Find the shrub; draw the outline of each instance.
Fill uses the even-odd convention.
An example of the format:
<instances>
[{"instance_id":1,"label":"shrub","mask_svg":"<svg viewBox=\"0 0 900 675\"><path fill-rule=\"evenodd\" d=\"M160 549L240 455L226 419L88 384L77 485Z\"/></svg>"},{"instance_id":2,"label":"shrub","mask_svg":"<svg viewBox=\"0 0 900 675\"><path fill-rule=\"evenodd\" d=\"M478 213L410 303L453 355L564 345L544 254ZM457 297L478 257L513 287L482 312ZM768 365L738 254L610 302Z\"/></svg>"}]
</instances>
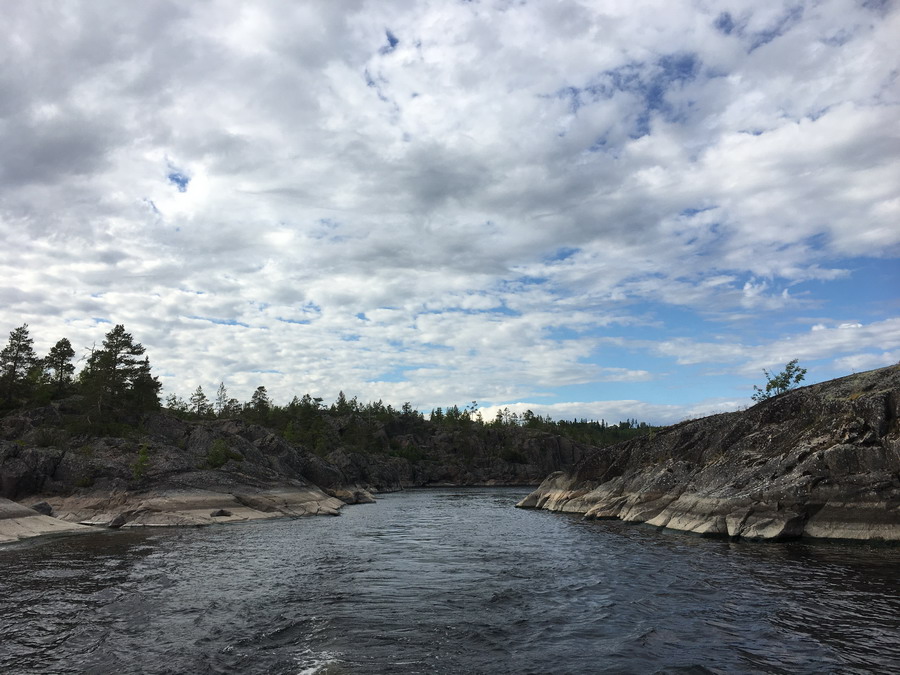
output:
<instances>
[{"instance_id":1,"label":"shrub","mask_svg":"<svg viewBox=\"0 0 900 675\"><path fill-rule=\"evenodd\" d=\"M238 452L229 448L226 442L221 439L216 439L212 444L207 454L207 465L211 468L216 469L225 465L230 459L238 462L243 461L243 456Z\"/></svg>"},{"instance_id":2,"label":"shrub","mask_svg":"<svg viewBox=\"0 0 900 675\"><path fill-rule=\"evenodd\" d=\"M754 389L756 393L752 396L753 400L760 402L783 393L794 387L803 380L807 371L805 368L799 368L797 364L799 360L795 359L787 364L782 372L774 375L763 369L767 382L764 390L754 385Z\"/></svg>"},{"instance_id":3,"label":"shrub","mask_svg":"<svg viewBox=\"0 0 900 675\"><path fill-rule=\"evenodd\" d=\"M132 465L132 472L134 480L137 481L141 480L145 474L149 464L148 446L145 444L141 444L137 460Z\"/></svg>"},{"instance_id":4,"label":"shrub","mask_svg":"<svg viewBox=\"0 0 900 675\"><path fill-rule=\"evenodd\" d=\"M54 447L64 445L68 437L65 431L61 429L49 428L44 427L37 430L34 437L35 444L39 447Z\"/></svg>"},{"instance_id":5,"label":"shrub","mask_svg":"<svg viewBox=\"0 0 900 675\"><path fill-rule=\"evenodd\" d=\"M393 456L403 458L412 463L419 462L426 458L426 454L414 444L409 444L405 446L392 447L389 454Z\"/></svg>"}]
</instances>

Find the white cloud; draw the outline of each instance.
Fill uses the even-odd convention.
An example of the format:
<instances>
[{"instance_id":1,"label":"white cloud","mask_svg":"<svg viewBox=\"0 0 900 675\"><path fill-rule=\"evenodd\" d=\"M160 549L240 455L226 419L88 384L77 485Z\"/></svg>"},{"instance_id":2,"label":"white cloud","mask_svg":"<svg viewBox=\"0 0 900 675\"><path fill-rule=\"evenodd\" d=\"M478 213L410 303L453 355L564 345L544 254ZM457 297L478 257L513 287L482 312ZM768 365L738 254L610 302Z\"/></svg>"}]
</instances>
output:
<instances>
[{"instance_id":1,"label":"white cloud","mask_svg":"<svg viewBox=\"0 0 900 675\"><path fill-rule=\"evenodd\" d=\"M839 369L850 372L856 372L883 367L900 363L900 350L895 350L878 353L863 353L855 354L839 358L835 360L835 364Z\"/></svg>"},{"instance_id":2,"label":"white cloud","mask_svg":"<svg viewBox=\"0 0 900 675\"><path fill-rule=\"evenodd\" d=\"M784 364L793 359L803 362L832 359L834 368L845 370L848 363L874 363L873 367L890 365L892 349L900 348L900 317L864 325L859 323L842 323L829 327L821 323L813 325L808 332L784 335L779 339L765 343L747 344L730 337L717 342L705 342L686 338L658 341L631 342L632 347L649 349L659 354L674 358L682 365L708 364L712 365L729 364L730 368L746 375L754 375L764 368L770 369ZM849 353L856 353L852 356L835 357ZM874 350L865 354L862 350Z\"/></svg>"},{"instance_id":3,"label":"white cloud","mask_svg":"<svg viewBox=\"0 0 900 675\"><path fill-rule=\"evenodd\" d=\"M806 337L779 332L774 319L829 302L828 282L853 278L846 256L895 257L900 254L896 58L900 12L841 2L757 6L684 3L451 3L425 0L413 3L148 3L22 3L7 10L8 39L0 47L0 153L11 160L0 166L0 325L28 323L45 348L64 334L80 347L101 340L106 326L93 319L122 323L146 344L167 389L183 393L224 380L243 398L262 382L278 400L309 389L329 397L339 389L373 398L402 397L424 406L467 400L520 400L560 386L656 379L655 366L624 364L599 356L602 337L645 331L647 350L682 364L714 363L740 375L785 356L824 359L893 351L891 314L869 315L851 341L829 321ZM729 323L749 316L771 325L771 335L708 340L705 318ZM673 309L693 317L687 335L666 314ZM794 287L821 281L815 294ZM398 42L388 50L387 29Z\"/></svg>"},{"instance_id":4,"label":"white cloud","mask_svg":"<svg viewBox=\"0 0 900 675\"><path fill-rule=\"evenodd\" d=\"M494 419L498 411L506 409L520 416L528 410L535 414L555 420L573 420L604 421L608 424L616 424L627 419L635 419L656 425L665 425L718 413L735 411L747 407L747 401L742 399L715 398L688 405L656 404L638 400L617 400L555 403L551 404L516 402L498 406L488 406L480 409L483 417L487 421Z\"/></svg>"}]
</instances>

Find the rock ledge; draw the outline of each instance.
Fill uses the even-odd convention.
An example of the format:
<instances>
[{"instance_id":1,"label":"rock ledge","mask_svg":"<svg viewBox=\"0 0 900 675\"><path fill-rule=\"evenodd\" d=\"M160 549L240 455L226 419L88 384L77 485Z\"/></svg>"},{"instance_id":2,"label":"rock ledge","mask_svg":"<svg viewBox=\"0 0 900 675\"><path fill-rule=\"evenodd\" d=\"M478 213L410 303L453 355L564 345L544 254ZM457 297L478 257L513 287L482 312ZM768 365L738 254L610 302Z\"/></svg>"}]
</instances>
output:
<instances>
[{"instance_id":1,"label":"rock ledge","mask_svg":"<svg viewBox=\"0 0 900 675\"><path fill-rule=\"evenodd\" d=\"M900 541L900 366L892 366L794 390L743 411L712 416L675 425L655 434L598 450L585 458L569 472L557 472L547 477L539 488L519 503L519 507L581 513L587 518L613 518L710 536L781 540L803 537Z\"/></svg>"}]
</instances>

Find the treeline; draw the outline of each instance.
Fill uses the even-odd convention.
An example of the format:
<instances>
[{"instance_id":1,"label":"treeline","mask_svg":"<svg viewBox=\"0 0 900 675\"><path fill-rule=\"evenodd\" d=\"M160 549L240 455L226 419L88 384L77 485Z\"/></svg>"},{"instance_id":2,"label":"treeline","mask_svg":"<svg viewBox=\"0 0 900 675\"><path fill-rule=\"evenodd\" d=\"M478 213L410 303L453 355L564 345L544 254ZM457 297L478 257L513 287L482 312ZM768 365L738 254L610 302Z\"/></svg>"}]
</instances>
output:
<instances>
[{"instance_id":1,"label":"treeline","mask_svg":"<svg viewBox=\"0 0 900 675\"><path fill-rule=\"evenodd\" d=\"M126 332L123 325L117 325L106 334L100 347L92 346L83 358L84 365L76 375L75 351L67 338L60 338L45 356L40 356L35 352L29 326L25 324L11 331L8 343L0 353L0 407L7 409L46 404L53 400L72 399L72 405L87 417L88 424L99 425L109 422L121 422L160 408L159 395L161 385L156 377L152 375L149 360L145 355L145 348Z\"/></svg>"},{"instance_id":2,"label":"treeline","mask_svg":"<svg viewBox=\"0 0 900 675\"><path fill-rule=\"evenodd\" d=\"M223 381L211 399L199 385L187 400L173 394L167 397L164 407L183 419L241 419L270 428L291 442L300 443L321 454L343 446L365 451L401 452L394 439L401 435L429 436L441 432L457 431L505 438L531 430L561 435L585 444L601 446L653 432L652 426L630 419L611 425L602 420L554 420L527 410L520 415L504 407L491 419L484 419L477 403L433 409L427 418L407 401L398 409L381 401L362 403L355 396L348 399L342 391L330 406L308 393L281 406L272 402L265 387L260 385L246 403L230 396ZM67 399L67 406L84 417L85 431L107 431L118 424L137 424L143 413L160 409L160 383L152 373L145 349L119 324L107 333L100 347L92 346L82 358L84 365L76 374L75 353L69 340L62 337L45 356L36 355L27 323L11 332L9 342L0 354L0 406L4 409L45 405L54 400ZM410 452L405 444L401 451Z\"/></svg>"},{"instance_id":3,"label":"treeline","mask_svg":"<svg viewBox=\"0 0 900 675\"><path fill-rule=\"evenodd\" d=\"M182 418L196 420L223 418L239 418L274 430L291 442L301 443L322 455L341 446L352 447L367 451L386 451L394 455L398 449L391 439L401 435L429 436L442 431L458 431L479 435L509 436L515 432L532 430L560 435L588 445L603 446L652 432L655 428L634 418L610 425L604 420L555 420L526 411L520 415L503 407L491 420L485 420L475 400L461 408L457 405L432 409L428 417L406 402L398 409L381 401L362 403L355 396L349 399L341 391L333 403L326 405L321 397L313 397L308 393L300 397L296 396L286 405L273 404L264 386L257 387L249 402L242 403L230 397L223 381L212 401L199 385L187 401L176 395L169 395L165 407Z\"/></svg>"}]
</instances>

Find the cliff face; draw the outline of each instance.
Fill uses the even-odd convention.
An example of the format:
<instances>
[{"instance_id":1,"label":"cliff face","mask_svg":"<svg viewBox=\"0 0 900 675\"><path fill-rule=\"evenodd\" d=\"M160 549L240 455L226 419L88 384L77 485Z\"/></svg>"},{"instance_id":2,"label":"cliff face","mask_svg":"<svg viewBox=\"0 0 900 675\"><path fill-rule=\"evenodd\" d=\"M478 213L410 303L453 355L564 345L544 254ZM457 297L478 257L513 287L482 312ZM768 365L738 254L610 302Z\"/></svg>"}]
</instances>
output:
<instances>
[{"instance_id":1,"label":"cliff face","mask_svg":"<svg viewBox=\"0 0 900 675\"><path fill-rule=\"evenodd\" d=\"M346 448L331 453L324 458L341 470L345 482L370 486L380 491L436 485L536 485L551 471L571 466L594 448L556 435L523 429L514 435L490 429L475 430L438 430L432 433L399 433L392 436L405 456L392 456L374 453L359 453Z\"/></svg>"},{"instance_id":2,"label":"cliff face","mask_svg":"<svg viewBox=\"0 0 900 675\"><path fill-rule=\"evenodd\" d=\"M520 503L519 507L583 513L586 518L614 518L707 535L765 539L787 539L803 536L829 538L900 540L900 366L891 366L791 391L740 412L717 415L672 426L649 436L597 450L578 463L571 471L555 473L546 478L539 488Z\"/></svg>"}]
</instances>

